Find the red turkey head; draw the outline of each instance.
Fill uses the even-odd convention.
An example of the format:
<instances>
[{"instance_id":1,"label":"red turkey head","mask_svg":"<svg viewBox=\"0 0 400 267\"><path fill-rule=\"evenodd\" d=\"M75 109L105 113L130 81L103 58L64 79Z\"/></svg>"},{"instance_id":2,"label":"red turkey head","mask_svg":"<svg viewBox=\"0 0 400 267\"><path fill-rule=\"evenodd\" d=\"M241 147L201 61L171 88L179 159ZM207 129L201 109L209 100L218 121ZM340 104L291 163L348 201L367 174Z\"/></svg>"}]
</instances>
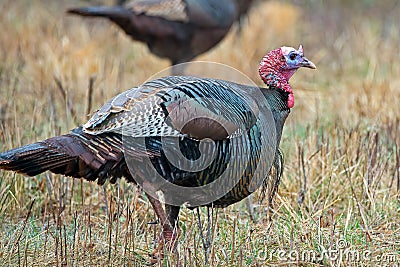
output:
<instances>
[{"instance_id":1,"label":"red turkey head","mask_svg":"<svg viewBox=\"0 0 400 267\"><path fill-rule=\"evenodd\" d=\"M294 104L294 99L292 89L289 84L289 80L299 67L304 67L313 69L317 69L314 63L313 63L304 56L303 48L300 44L298 51L294 48L284 46L269 52L265 55L260 63L259 73L263 81L270 87L276 87L281 89L289 93L288 107L291 108Z\"/></svg>"}]
</instances>

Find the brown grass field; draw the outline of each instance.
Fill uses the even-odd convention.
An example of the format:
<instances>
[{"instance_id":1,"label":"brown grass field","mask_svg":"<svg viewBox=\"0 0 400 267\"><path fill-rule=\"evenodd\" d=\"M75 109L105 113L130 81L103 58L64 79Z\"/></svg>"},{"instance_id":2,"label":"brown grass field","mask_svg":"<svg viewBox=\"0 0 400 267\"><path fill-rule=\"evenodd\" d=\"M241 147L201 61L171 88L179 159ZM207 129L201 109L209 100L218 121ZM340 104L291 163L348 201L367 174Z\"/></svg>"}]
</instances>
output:
<instances>
[{"instance_id":1,"label":"brown grass field","mask_svg":"<svg viewBox=\"0 0 400 267\"><path fill-rule=\"evenodd\" d=\"M281 147L285 155L285 170L272 212L268 212L266 201L259 202L260 192L255 192L255 223L250 219L244 201L214 213L212 228L213 241L207 265L195 212L185 208L180 213L181 236L178 247L179 255L167 256L158 266L400 266L400 62L400 5L399 1L329 1L310 1L263 2L253 8L240 33L234 28L228 37L214 49L196 59L224 63L241 71L261 85L257 70L259 61L266 51L283 45L296 46L303 44L306 56L318 66L317 71L299 70L292 79L296 101L285 127ZM151 55L143 44L132 41L108 21L65 16L66 7L92 5L94 1L1 0L0 8L0 152L66 132L85 121L102 104L116 94L139 84L168 66L168 62ZM30 178L14 173L0 171L0 266L140 266L145 265L161 226L147 223L155 220L154 212L143 194L134 186L121 181L116 185L106 184L103 188L93 183L47 173ZM90 105L88 89L91 82L93 91ZM206 213L202 209L202 219L206 222Z\"/></svg>"}]
</instances>

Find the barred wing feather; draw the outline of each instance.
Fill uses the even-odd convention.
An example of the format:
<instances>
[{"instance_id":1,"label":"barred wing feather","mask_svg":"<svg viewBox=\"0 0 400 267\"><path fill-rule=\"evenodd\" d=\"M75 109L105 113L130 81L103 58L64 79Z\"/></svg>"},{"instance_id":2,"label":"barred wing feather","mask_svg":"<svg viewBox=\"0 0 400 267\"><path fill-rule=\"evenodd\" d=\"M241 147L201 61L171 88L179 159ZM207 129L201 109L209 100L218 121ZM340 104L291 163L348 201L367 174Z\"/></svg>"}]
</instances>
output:
<instances>
[{"instance_id":1,"label":"barred wing feather","mask_svg":"<svg viewBox=\"0 0 400 267\"><path fill-rule=\"evenodd\" d=\"M209 138L213 140L218 140L243 134L256 123L258 115L258 109L254 99L245 94L240 94L245 88L237 84L223 81L190 77L179 77L171 76L149 82L120 94L113 98L101 108L93 116L83 127L84 131L91 134L100 134L106 132L112 132L135 137L164 136L185 136L197 139Z\"/></svg>"}]
</instances>

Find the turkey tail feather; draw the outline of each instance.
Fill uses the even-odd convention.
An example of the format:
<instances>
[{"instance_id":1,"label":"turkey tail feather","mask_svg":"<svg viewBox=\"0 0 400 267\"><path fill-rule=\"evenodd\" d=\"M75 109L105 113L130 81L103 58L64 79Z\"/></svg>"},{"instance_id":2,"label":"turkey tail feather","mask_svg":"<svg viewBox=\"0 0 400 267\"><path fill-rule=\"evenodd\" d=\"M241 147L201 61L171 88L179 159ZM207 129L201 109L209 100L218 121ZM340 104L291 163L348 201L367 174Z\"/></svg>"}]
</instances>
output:
<instances>
[{"instance_id":1,"label":"turkey tail feather","mask_svg":"<svg viewBox=\"0 0 400 267\"><path fill-rule=\"evenodd\" d=\"M29 176L34 176L48 170L54 173L61 174L78 178L84 178L92 181L98 179L97 182L102 185L111 176L113 181L122 176L128 176L125 166L120 137L111 135L105 136L98 136L88 135L82 132L81 128L77 128L70 134L55 137L36 143L17 148L0 154L0 169L10 170L28 175Z\"/></svg>"},{"instance_id":2,"label":"turkey tail feather","mask_svg":"<svg viewBox=\"0 0 400 267\"><path fill-rule=\"evenodd\" d=\"M68 10L67 9L67 13L72 14L83 16L96 17L106 17L112 19L129 19L131 15L132 17L132 12L129 10L121 6L108 7L104 6L99 6L97 7L92 7L72 8Z\"/></svg>"},{"instance_id":3,"label":"turkey tail feather","mask_svg":"<svg viewBox=\"0 0 400 267\"><path fill-rule=\"evenodd\" d=\"M53 149L51 149L43 142L39 142L32 144L28 145L5 152L0 154L0 169L11 170L18 172L23 173L30 176L34 176L43 172L47 170L50 170L72 162L74 158L70 156Z\"/></svg>"}]
</instances>

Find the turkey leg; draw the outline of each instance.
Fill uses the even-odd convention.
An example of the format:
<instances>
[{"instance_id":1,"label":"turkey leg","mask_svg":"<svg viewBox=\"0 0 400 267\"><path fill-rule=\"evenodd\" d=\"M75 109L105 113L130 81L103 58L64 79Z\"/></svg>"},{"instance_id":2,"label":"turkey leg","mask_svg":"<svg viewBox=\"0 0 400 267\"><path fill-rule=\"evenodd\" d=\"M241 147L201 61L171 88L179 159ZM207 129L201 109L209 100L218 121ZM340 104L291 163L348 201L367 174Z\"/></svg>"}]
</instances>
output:
<instances>
[{"instance_id":1,"label":"turkey leg","mask_svg":"<svg viewBox=\"0 0 400 267\"><path fill-rule=\"evenodd\" d=\"M181 207L165 204L165 212L160 201L146 193L146 194L157 216L161 223L162 227L162 233L160 242L151 254L152 259L151 262L155 263L164 256L164 245L167 251L172 251L176 250L177 246L177 242L179 235L179 230L177 226L178 214Z\"/></svg>"}]
</instances>

